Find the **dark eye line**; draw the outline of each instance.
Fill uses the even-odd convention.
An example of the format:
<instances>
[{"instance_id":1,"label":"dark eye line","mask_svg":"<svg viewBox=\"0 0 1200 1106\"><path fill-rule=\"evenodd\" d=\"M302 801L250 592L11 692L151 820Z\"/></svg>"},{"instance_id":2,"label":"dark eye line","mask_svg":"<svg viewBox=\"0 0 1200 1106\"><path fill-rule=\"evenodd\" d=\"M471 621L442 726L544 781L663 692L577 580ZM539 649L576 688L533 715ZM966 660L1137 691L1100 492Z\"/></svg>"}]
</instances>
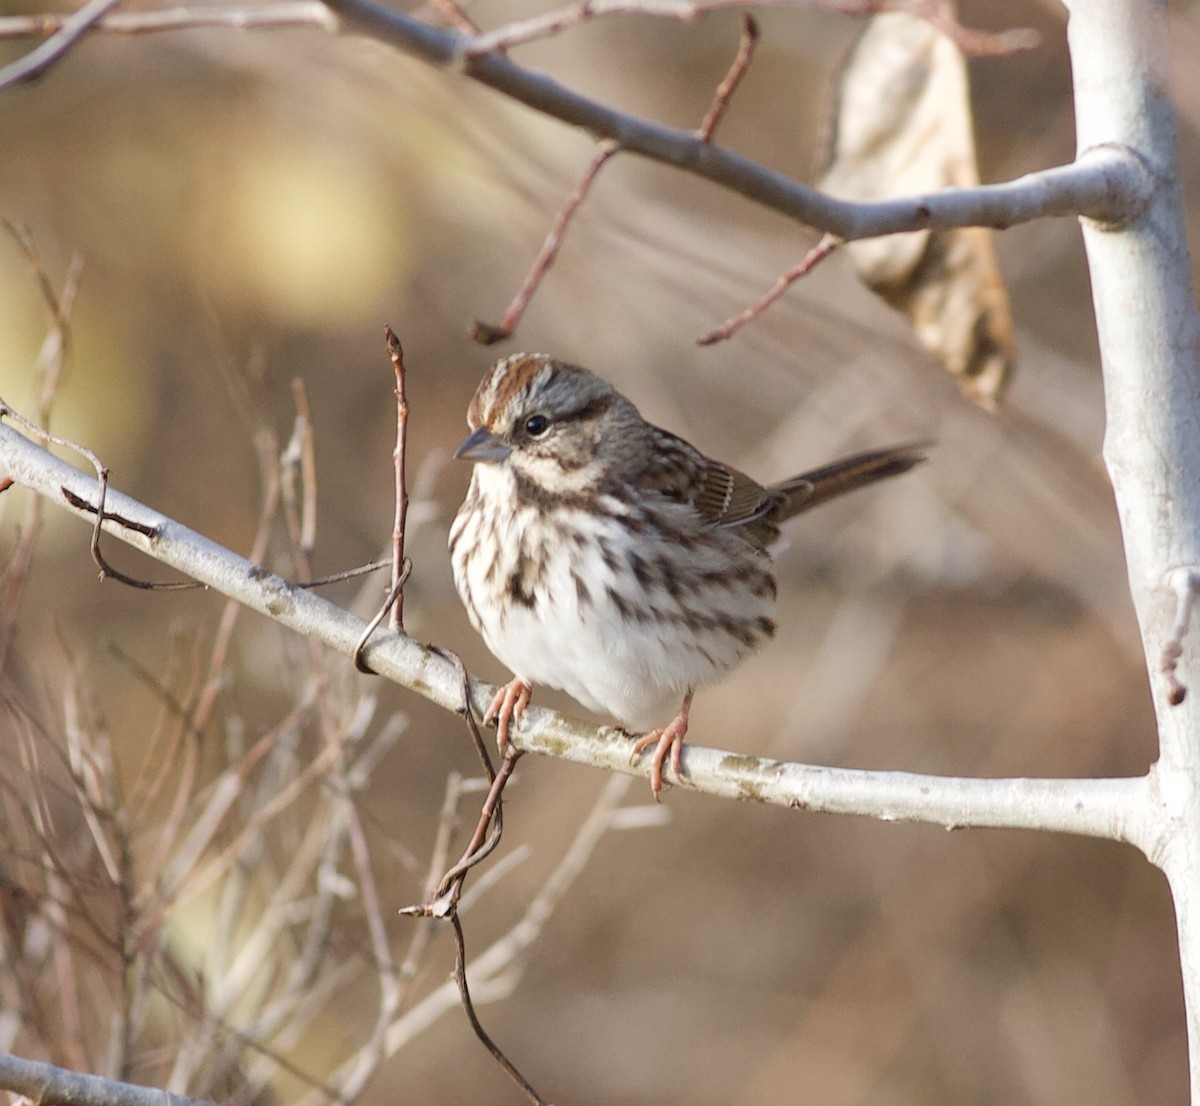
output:
<instances>
[{"instance_id":1,"label":"dark eye line","mask_svg":"<svg viewBox=\"0 0 1200 1106\"><path fill-rule=\"evenodd\" d=\"M589 421L604 413L613 403L613 396L599 396L575 410L558 413L552 416L536 411L524 419L519 425L520 433L536 440L543 438L552 427L566 424Z\"/></svg>"}]
</instances>

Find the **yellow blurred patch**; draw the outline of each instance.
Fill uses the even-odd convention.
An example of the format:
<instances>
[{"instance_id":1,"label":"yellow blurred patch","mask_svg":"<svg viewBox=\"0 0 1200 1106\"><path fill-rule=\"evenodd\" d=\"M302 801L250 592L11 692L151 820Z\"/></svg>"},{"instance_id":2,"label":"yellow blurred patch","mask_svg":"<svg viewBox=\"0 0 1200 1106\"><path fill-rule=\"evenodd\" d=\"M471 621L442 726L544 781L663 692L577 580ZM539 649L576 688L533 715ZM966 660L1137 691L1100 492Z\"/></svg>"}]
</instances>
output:
<instances>
[{"instance_id":1,"label":"yellow blurred patch","mask_svg":"<svg viewBox=\"0 0 1200 1106\"><path fill-rule=\"evenodd\" d=\"M218 296L253 302L283 321L312 327L365 321L376 317L382 292L411 267L413 248L402 206L390 203L382 174L345 151L329 152L283 143L264 145L238 158L220 195L213 197L220 210L202 221L206 231L218 226L214 256L211 246L201 247L220 268L210 287Z\"/></svg>"}]
</instances>

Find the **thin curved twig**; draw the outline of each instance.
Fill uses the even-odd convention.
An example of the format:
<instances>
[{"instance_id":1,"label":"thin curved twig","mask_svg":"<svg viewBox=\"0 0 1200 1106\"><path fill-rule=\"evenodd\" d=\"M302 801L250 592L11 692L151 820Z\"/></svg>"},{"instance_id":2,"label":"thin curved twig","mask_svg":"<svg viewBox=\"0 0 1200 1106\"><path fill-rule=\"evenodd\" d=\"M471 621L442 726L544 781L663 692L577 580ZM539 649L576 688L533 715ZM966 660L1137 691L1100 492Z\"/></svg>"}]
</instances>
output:
<instances>
[{"instance_id":1,"label":"thin curved twig","mask_svg":"<svg viewBox=\"0 0 1200 1106\"><path fill-rule=\"evenodd\" d=\"M458 987L462 1004L475 1034L496 1061L535 1106L548 1106L535 1089L495 1043L480 1022L471 997L466 974L466 957L465 942L461 921L455 911L450 917L455 936L456 960L454 979Z\"/></svg>"},{"instance_id":2,"label":"thin curved twig","mask_svg":"<svg viewBox=\"0 0 1200 1106\"><path fill-rule=\"evenodd\" d=\"M807 275L822 261L836 251L842 240L826 233L801 261L779 277L774 285L760 299L729 319L720 326L696 339L696 345L707 346L729 338L742 327L759 317L773 304L798 280Z\"/></svg>"},{"instance_id":3,"label":"thin curved twig","mask_svg":"<svg viewBox=\"0 0 1200 1106\"><path fill-rule=\"evenodd\" d=\"M469 332L476 341L484 345L494 344L511 336L542 280L558 256L567 230L576 213L586 198L599 173L617 151L617 146L609 141L602 141L593 159L556 217L526 277L507 308L499 324L491 324L476 320L471 323Z\"/></svg>"}]
</instances>

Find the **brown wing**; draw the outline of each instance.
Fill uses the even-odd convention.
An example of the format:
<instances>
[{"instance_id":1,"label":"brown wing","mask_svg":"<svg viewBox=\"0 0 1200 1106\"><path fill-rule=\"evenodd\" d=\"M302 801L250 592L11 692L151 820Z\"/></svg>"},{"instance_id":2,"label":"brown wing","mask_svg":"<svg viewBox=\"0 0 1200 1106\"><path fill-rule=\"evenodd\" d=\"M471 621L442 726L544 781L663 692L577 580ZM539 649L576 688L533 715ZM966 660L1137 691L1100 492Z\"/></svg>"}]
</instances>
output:
<instances>
[{"instance_id":1,"label":"brown wing","mask_svg":"<svg viewBox=\"0 0 1200 1106\"><path fill-rule=\"evenodd\" d=\"M706 457L688 443L664 430L656 429L655 466L642 477L645 484L691 505L709 526L734 529L755 547L763 550L778 537L778 524L787 518L870 483L906 472L926 459L923 445L910 445L859 453L766 488L737 470Z\"/></svg>"},{"instance_id":2,"label":"brown wing","mask_svg":"<svg viewBox=\"0 0 1200 1106\"><path fill-rule=\"evenodd\" d=\"M786 497L776 491L765 488L744 473L706 457L685 441L666 431L656 429L654 467L643 475L643 483L692 506L707 525L714 527L744 529L743 536L762 549L775 537L775 527L769 523L761 536L753 524L765 519L784 503Z\"/></svg>"}]
</instances>

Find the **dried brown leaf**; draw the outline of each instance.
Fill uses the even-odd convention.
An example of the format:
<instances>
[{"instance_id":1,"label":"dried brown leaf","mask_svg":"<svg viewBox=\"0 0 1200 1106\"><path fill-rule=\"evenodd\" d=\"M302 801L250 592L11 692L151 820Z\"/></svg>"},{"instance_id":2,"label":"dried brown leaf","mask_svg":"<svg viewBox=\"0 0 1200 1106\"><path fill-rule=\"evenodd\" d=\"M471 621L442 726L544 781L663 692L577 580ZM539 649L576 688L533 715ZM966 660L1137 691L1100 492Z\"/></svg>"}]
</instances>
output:
<instances>
[{"instance_id":1,"label":"dried brown leaf","mask_svg":"<svg viewBox=\"0 0 1200 1106\"><path fill-rule=\"evenodd\" d=\"M908 14L895 12L876 16L855 45L841 73L830 162L821 184L827 192L847 199L874 200L933 192L945 187L971 187L979 184L965 63L958 46L929 23ZM1000 399L1016 363L1010 306L988 229L968 228L949 231L919 231L848 244L848 250L864 282L891 305L908 316L920 341L958 378L965 395L988 407Z\"/></svg>"}]
</instances>

